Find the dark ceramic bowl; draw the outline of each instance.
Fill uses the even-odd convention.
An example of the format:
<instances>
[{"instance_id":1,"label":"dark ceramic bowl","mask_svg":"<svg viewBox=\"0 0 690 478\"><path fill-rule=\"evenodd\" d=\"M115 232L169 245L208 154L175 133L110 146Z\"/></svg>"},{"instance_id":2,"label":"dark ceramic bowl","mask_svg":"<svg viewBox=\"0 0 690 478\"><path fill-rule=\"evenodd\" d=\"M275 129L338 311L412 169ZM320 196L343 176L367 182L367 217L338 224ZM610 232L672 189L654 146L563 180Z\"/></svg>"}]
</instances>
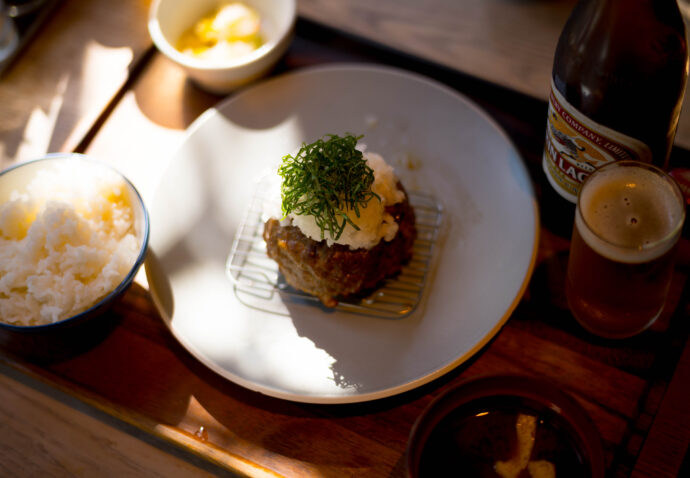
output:
<instances>
[{"instance_id":1,"label":"dark ceramic bowl","mask_svg":"<svg viewBox=\"0 0 690 478\"><path fill-rule=\"evenodd\" d=\"M0 204L9 200L13 190L21 191L39 172L52 168L58 163L75 171L97 171L101 169L112 171L123 179L130 204L134 210L134 221L135 233L138 243L138 253L123 280L114 288L86 310L65 319L50 324L25 326L6 323L0 320L0 345L15 352L36 352L42 355L53 353L52 347L60 336L63 340L75 336L80 343L89 338L83 336L83 332L91 329L87 324L97 317L101 317L110 307L128 289L145 258L149 235L149 217L142 198L132 183L119 172L108 166L78 154L52 154L40 159L19 164L0 172Z\"/></svg>"},{"instance_id":2,"label":"dark ceramic bowl","mask_svg":"<svg viewBox=\"0 0 690 478\"><path fill-rule=\"evenodd\" d=\"M417 420L411 432L407 452L407 464L408 476L415 478L446 476L450 473L459 476L496 478L502 476L495 471L512 467L523 471L520 476L530 476L527 468L554 468L557 477L603 478L605 466L602 444L596 428L587 414L575 400L546 381L532 377L511 375L480 377L460 383L435 399Z\"/></svg>"}]
</instances>

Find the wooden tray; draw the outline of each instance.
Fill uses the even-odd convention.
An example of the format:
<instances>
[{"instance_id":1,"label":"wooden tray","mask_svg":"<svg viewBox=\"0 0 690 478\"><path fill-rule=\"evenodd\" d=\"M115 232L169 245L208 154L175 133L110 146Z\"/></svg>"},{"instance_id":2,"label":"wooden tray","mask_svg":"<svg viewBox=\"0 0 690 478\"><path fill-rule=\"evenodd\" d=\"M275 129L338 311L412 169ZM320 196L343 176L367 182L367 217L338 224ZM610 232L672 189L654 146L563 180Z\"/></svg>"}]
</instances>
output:
<instances>
[{"instance_id":1,"label":"wooden tray","mask_svg":"<svg viewBox=\"0 0 690 478\"><path fill-rule=\"evenodd\" d=\"M463 378L484 374L516 372L547 378L577 399L591 415L603 438L610 476L674 476L681 465L688 441L688 427L678 427L677 414L687 418L688 368L688 297L685 268L676 272L666 312L653 329L634 339L618 342L601 341L581 331L564 305L562 281L569 242L544 227L541 232L538 264L525 297L503 330L472 360L438 380L410 392L374 402L337 406L307 405L262 396L220 378L193 359L170 334L154 308L143 280L134 285L103 319L108 326L99 337L91 336L78 346L68 345L47 361L27 360L13 338L4 338L0 359L7 367L45 383L149 434L228 470L252 476L403 476L405 447L413 422L434 397ZM152 174L173 150L187 125L218 98L200 91L186 81L171 64L150 51L91 128L67 149L79 149L117 164L143 184L153 183ZM386 63L421 72L462 91L492 114L505 128L523 154L539 191L546 186L540 164L547 104L408 56L381 49L303 20L298 24L298 36L278 71L331 61L353 60Z\"/></svg>"}]
</instances>

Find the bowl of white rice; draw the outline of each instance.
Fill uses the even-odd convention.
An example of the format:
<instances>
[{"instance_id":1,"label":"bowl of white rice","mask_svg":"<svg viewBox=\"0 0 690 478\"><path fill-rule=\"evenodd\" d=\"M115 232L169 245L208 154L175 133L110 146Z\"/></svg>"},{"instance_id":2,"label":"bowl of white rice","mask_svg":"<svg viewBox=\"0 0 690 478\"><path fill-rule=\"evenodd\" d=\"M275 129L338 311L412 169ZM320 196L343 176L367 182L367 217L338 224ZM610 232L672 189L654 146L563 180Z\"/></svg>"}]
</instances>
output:
<instances>
[{"instance_id":1,"label":"bowl of white rice","mask_svg":"<svg viewBox=\"0 0 690 478\"><path fill-rule=\"evenodd\" d=\"M74 154L56 154L17 165L0 172L0 329L16 331L46 331L80 323L102 314L131 284L145 257L149 234L148 214L140 195L131 182L113 168L82 155Z\"/></svg>"}]
</instances>

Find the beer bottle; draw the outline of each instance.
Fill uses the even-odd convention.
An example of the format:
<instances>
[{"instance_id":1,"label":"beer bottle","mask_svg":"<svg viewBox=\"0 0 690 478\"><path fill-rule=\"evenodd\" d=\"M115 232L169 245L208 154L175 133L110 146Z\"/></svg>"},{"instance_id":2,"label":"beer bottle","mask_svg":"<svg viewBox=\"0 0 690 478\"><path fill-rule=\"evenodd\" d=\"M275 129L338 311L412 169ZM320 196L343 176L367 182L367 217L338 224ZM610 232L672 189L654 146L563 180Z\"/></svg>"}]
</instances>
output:
<instances>
[{"instance_id":1,"label":"beer bottle","mask_svg":"<svg viewBox=\"0 0 690 478\"><path fill-rule=\"evenodd\" d=\"M565 198L559 207L572 228L574 206L581 183L595 169L611 161L630 159L648 162L666 168L677 125L688 72L688 55L684 23L676 0L580 0L571 14L558 41L553 67L543 164L546 177L558 196Z\"/></svg>"}]
</instances>

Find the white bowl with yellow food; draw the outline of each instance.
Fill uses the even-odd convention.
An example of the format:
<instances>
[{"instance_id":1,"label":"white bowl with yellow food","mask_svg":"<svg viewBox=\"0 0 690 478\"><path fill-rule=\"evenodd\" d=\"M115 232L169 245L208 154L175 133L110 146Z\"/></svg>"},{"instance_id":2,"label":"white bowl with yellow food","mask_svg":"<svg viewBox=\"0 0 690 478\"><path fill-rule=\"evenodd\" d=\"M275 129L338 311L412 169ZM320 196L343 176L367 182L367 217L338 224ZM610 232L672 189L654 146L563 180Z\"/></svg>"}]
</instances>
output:
<instances>
[{"instance_id":1,"label":"white bowl with yellow food","mask_svg":"<svg viewBox=\"0 0 690 478\"><path fill-rule=\"evenodd\" d=\"M54 154L44 158L20 164L0 172L0 328L16 330L45 330L90 319L101 314L130 286L145 257L149 235L149 220L146 208L138 191L123 175L107 165L77 154Z\"/></svg>"},{"instance_id":2,"label":"white bowl with yellow food","mask_svg":"<svg viewBox=\"0 0 690 478\"><path fill-rule=\"evenodd\" d=\"M155 0L151 6L148 24L149 33L156 47L168 58L182 67L193 81L204 89L217 94L226 94L239 87L266 74L278 61L286 51L293 37L296 18L296 0L200 0L191 2L186 0Z\"/></svg>"}]
</instances>

